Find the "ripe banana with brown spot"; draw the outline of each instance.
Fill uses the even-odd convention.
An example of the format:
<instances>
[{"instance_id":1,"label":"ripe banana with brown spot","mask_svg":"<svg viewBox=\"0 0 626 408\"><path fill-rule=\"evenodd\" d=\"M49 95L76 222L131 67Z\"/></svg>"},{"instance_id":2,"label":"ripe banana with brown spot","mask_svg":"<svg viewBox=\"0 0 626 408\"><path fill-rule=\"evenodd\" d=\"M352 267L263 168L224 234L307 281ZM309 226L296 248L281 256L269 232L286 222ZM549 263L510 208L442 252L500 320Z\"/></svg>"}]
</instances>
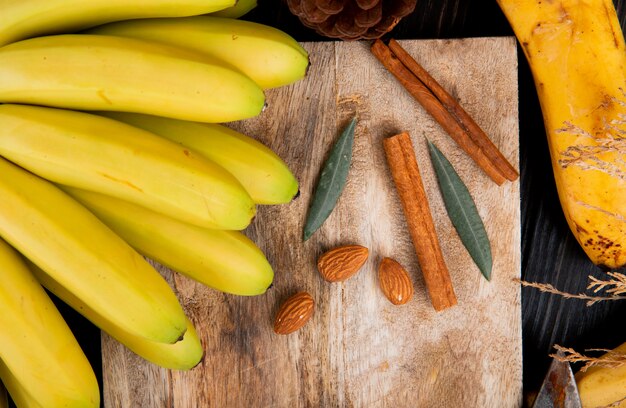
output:
<instances>
[{"instance_id":1,"label":"ripe banana with brown spot","mask_svg":"<svg viewBox=\"0 0 626 408\"><path fill-rule=\"evenodd\" d=\"M140 255L82 205L51 183L1 158L0 159L0 236L72 293L99 313L134 335L158 342L175 343L184 333L187 326L186 317L174 293L163 277Z\"/></svg>"},{"instance_id":2,"label":"ripe banana with brown spot","mask_svg":"<svg viewBox=\"0 0 626 408\"><path fill-rule=\"evenodd\" d=\"M82 110L105 110L137 112L204 122L226 122L244 119L258 115L264 107L265 97L261 88L252 80L223 62L199 53L139 39L87 34L73 35L68 34L34 38L14 43L0 48L0 102L30 104Z\"/></svg>"},{"instance_id":3,"label":"ripe banana with brown spot","mask_svg":"<svg viewBox=\"0 0 626 408\"><path fill-rule=\"evenodd\" d=\"M546 1L524 0L497 0L512 26L526 56L533 74L544 119L557 189L565 217L573 234L592 262L610 268L616 268L626 265L626 138L626 45L612 0L560 0Z\"/></svg>"},{"instance_id":4,"label":"ripe banana with brown spot","mask_svg":"<svg viewBox=\"0 0 626 408\"><path fill-rule=\"evenodd\" d=\"M187 222L212 228L240 230L247 226L255 213L255 205L246 191L232 175L219 166L184 147L141 129L110 119L88 113L34 106L5 104L0 106L0 155L49 180L66 185L99 192L124 199Z\"/></svg>"}]
</instances>

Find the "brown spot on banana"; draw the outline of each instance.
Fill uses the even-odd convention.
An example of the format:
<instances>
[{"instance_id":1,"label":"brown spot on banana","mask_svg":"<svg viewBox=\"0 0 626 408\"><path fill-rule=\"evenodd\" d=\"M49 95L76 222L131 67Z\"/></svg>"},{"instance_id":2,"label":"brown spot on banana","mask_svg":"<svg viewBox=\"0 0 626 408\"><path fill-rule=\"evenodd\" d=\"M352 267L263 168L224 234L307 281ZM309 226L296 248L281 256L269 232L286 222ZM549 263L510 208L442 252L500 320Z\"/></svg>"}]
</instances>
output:
<instances>
[{"instance_id":1,"label":"brown spot on banana","mask_svg":"<svg viewBox=\"0 0 626 408\"><path fill-rule=\"evenodd\" d=\"M589 232L579 224L574 221L573 222L575 226L576 232L579 234L588 234Z\"/></svg>"},{"instance_id":2,"label":"brown spot on banana","mask_svg":"<svg viewBox=\"0 0 626 408\"><path fill-rule=\"evenodd\" d=\"M102 89L97 91L97 95L106 103L110 105L113 105L112 101L107 97L104 90Z\"/></svg>"},{"instance_id":3,"label":"brown spot on banana","mask_svg":"<svg viewBox=\"0 0 626 408\"><path fill-rule=\"evenodd\" d=\"M102 176L108 179L113 181L127 186L140 192L143 192L143 190L129 181L117 178L112 176L105 173L98 173Z\"/></svg>"},{"instance_id":4,"label":"brown spot on banana","mask_svg":"<svg viewBox=\"0 0 626 408\"><path fill-rule=\"evenodd\" d=\"M624 235L620 226L626 227L626 218L624 215L611 212L594 205L580 201L573 202L587 211L598 212L596 220L593 225L597 226L602 225L602 228L594 228L590 230L584 227L574 220L570 219L574 235L585 251L598 266L608 269L618 267L624 264L626 257L626 253L620 241ZM573 214L580 211L572 209Z\"/></svg>"}]
</instances>

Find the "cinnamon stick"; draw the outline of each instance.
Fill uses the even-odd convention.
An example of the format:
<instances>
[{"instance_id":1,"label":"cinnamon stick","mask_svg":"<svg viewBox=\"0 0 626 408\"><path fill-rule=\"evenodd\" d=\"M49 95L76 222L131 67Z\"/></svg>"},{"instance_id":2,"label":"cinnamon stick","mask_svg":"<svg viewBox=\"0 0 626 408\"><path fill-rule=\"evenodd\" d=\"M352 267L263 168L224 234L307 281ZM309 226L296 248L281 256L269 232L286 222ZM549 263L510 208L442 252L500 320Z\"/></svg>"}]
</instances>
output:
<instances>
[{"instance_id":1,"label":"cinnamon stick","mask_svg":"<svg viewBox=\"0 0 626 408\"><path fill-rule=\"evenodd\" d=\"M401 46L396 40L391 39L388 46L391 51L400 61L407 68L438 98L442 105L455 117L457 121L470 137L486 155L505 178L510 181L514 181L519 177L519 173L510 163L493 143L483 130L453 97L405 50Z\"/></svg>"},{"instance_id":2,"label":"cinnamon stick","mask_svg":"<svg viewBox=\"0 0 626 408\"><path fill-rule=\"evenodd\" d=\"M381 40L376 40L371 47L371 52L398 80L405 88L425 109L456 142L477 164L496 184L501 185L506 179L500 171L487 156L485 152L476 144L454 117L442 104L436 96L401 62Z\"/></svg>"},{"instance_id":3,"label":"cinnamon stick","mask_svg":"<svg viewBox=\"0 0 626 408\"><path fill-rule=\"evenodd\" d=\"M453 288L449 272L445 263L430 210L426 193L423 186L421 177L409 133L404 132L384 140L383 145L395 185L398 192L422 273L427 287L432 305L437 312L455 305L457 301Z\"/></svg>"}]
</instances>

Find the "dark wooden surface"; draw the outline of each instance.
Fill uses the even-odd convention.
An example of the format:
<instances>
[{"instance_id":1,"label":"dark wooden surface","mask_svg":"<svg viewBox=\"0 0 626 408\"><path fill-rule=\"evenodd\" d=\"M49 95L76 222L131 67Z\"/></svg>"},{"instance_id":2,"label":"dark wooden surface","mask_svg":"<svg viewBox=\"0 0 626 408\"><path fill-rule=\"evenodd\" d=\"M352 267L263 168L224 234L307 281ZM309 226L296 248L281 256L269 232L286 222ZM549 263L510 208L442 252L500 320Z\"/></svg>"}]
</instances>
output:
<instances>
[{"instance_id":1,"label":"dark wooden surface","mask_svg":"<svg viewBox=\"0 0 626 408\"><path fill-rule=\"evenodd\" d=\"M528 281L549 282L561 289L573 293L584 291L589 275L601 276L603 272L589 262L570 233L562 214L555 189L542 120L533 83L527 64L520 51L519 76L522 245L522 278ZM541 293L534 289L526 288L522 290L524 382L525 390L530 391L538 387L549 362L548 354L555 343L582 350L586 348L612 348L626 341L626 325L622 324L626 310L626 302L599 303L589 308L581 301L563 299L558 296ZM419 0L415 12L403 20L392 33L395 39L408 39L452 38L514 35L494 0ZM282 29L300 41L327 40L304 28L280 0L259 0L259 6L245 18ZM96 372L101 374L100 339L99 331L68 308L59 305L92 363ZM623 27L626 27L626 0L615 0Z\"/></svg>"}]
</instances>

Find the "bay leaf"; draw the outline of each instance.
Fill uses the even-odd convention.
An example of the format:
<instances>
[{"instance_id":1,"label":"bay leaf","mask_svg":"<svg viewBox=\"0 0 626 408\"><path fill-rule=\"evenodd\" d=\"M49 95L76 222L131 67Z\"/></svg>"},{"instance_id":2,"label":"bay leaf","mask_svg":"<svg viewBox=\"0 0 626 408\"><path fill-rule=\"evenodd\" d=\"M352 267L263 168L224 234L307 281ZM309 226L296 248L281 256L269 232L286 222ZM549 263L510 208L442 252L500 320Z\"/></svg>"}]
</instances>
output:
<instances>
[{"instance_id":1,"label":"bay leaf","mask_svg":"<svg viewBox=\"0 0 626 408\"><path fill-rule=\"evenodd\" d=\"M357 121L355 116L345 128L333 147L328 157L323 166L309 209L304 229L303 236L304 241L310 238L313 233L318 230L332 212L345 186L351 162L355 129Z\"/></svg>"},{"instance_id":2,"label":"bay leaf","mask_svg":"<svg viewBox=\"0 0 626 408\"><path fill-rule=\"evenodd\" d=\"M484 225L469 191L451 164L443 154L432 142L428 141L428 148L448 215L463 244L487 281L491 279L492 264L492 256L490 243Z\"/></svg>"}]
</instances>

